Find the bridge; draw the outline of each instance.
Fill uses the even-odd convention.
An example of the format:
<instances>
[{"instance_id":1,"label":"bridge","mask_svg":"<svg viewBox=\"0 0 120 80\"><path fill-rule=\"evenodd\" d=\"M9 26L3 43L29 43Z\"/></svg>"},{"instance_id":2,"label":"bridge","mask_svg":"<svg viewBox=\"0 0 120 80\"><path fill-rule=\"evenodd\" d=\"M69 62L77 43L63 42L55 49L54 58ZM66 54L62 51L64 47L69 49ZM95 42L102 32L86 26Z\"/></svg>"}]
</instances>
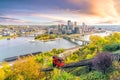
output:
<instances>
[{"instance_id":1,"label":"bridge","mask_svg":"<svg viewBox=\"0 0 120 80\"><path fill-rule=\"evenodd\" d=\"M77 41L81 41L83 46L89 44L90 42L91 41L87 41L83 39L78 37L79 38L75 37L70 37L64 36L63 38L70 41L70 42L74 43L78 45L81 45L75 42Z\"/></svg>"}]
</instances>

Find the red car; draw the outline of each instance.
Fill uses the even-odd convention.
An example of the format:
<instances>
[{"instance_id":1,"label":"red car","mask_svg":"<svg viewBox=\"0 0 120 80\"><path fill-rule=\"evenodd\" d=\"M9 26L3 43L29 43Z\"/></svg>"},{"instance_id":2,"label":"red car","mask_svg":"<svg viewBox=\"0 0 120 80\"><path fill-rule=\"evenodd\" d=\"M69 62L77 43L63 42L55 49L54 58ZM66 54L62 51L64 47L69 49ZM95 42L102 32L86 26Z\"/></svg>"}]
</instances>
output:
<instances>
[{"instance_id":1,"label":"red car","mask_svg":"<svg viewBox=\"0 0 120 80\"><path fill-rule=\"evenodd\" d=\"M64 66L64 60L61 58L57 56L53 56L53 67L60 67Z\"/></svg>"}]
</instances>

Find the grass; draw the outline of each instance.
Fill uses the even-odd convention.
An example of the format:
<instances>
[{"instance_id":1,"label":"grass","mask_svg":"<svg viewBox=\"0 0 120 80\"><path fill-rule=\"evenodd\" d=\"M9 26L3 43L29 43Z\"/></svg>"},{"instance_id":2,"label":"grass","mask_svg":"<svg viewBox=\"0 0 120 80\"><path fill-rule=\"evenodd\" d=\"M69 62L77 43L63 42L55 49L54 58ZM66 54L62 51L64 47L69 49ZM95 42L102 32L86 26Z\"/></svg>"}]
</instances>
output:
<instances>
[{"instance_id":1,"label":"grass","mask_svg":"<svg viewBox=\"0 0 120 80\"><path fill-rule=\"evenodd\" d=\"M15 38L19 35L13 35L11 36L1 36L0 39L1 40L9 38Z\"/></svg>"},{"instance_id":2,"label":"grass","mask_svg":"<svg viewBox=\"0 0 120 80\"><path fill-rule=\"evenodd\" d=\"M0 41L1 40L9 38L12 38L9 36L3 36L5 37L0 37Z\"/></svg>"},{"instance_id":3,"label":"grass","mask_svg":"<svg viewBox=\"0 0 120 80\"><path fill-rule=\"evenodd\" d=\"M114 51L113 54L120 54L120 50L116 50L118 51Z\"/></svg>"}]
</instances>

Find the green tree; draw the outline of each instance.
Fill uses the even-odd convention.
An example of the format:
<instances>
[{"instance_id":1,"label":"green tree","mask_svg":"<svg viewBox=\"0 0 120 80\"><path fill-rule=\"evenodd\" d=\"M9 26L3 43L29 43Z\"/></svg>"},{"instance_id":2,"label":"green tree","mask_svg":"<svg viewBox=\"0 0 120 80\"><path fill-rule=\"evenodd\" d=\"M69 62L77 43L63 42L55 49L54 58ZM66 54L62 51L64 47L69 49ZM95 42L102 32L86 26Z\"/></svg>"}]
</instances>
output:
<instances>
[{"instance_id":1,"label":"green tree","mask_svg":"<svg viewBox=\"0 0 120 80\"><path fill-rule=\"evenodd\" d=\"M80 80L109 80L109 78L101 72L96 71L92 71L92 72L87 73L80 76Z\"/></svg>"},{"instance_id":2,"label":"green tree","mask_svg":"<svg viewBox=\"0 0 120 80\"><path fill-rule=\"evenodd\" d=\"M52 76L51 80L80 80L78 78L72 75L71 74L64 71L58 70L59 69L54 69L53 74L52 72L53 78Z\"/></svg>"}]
</instances>

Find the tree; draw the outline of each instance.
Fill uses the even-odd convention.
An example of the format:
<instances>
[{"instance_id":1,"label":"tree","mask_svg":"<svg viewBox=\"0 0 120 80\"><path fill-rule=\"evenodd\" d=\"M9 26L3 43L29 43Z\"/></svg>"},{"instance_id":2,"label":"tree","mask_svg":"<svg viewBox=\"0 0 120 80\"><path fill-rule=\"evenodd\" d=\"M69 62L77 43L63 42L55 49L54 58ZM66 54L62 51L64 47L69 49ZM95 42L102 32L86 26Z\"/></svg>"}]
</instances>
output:
<instances>
[{"instance_id":1,"label":"tree","mask_svg":"<svg viewBox=\"0 0 120 80\"><path fill-rule=\"evenodd\" d=\"M120 62L118 61L113 61L113 69L114 69L112 73L110 75L110 80L120 80Z\"/></svg>"},{"instance_id":2,"label":"tree","mask_svg":"<svg viewBox=\"0 0 120 80\"><path fill-rule=\"evenodd\" d=\"M115 71L111 74L110 75L110 80L120 80L120 72L119 71Z\"/></svg>"},{"instance_id":3,"label":"tree","mask_svg":"<svg viewBox=\"0 0 120 80\"><path fill-rule=\"evenodd\" d=\"M120 43L111 43L113 44L108 44L104 46L103 45L103 50L106 51L111 51L109 52L114 51L120 50Z\"/></svg>"},{"instance_id":4,"label":"tree","mask_svg":"<svg viewBox=\"0 0 120 80\"><path fill-rule=\"evenodd\" d=\"M113 64L112 65L114 69L120 72L120 62L118 61L113 61Z\"/></svg>"},{"instance_id":5,"label":"tree","mask_svg":"<svg viewBox=\"0 0 120 80\"><path fill-rule=\"evenodd\" d=\"M83 74L80 76L80 80L109 80L108 77L101 72L95 71L90 72L85 74Z\"/></svg>"},{"instance_id":6,"label":"tree","mask_svg":"<svg viewBox=\"0 0 120 80\"><path fill-rule=\"evenodd\" d=\"M6 76L5 77L5 73L3 69L0 69L0 80L4 80Z\"/></svg>"},{"instance_id":7,"label":"tree","mask_svg":"<svg viewBox=\"0 0 120 80\"><path fill-rule=\"evenodd\" d=\"M94 50L97 49L97 52L103 51L102 50L103 45L107 42L103 37L97 36L92 36L90 37L91 43L89 44L95 46L93 48Z\"/></svg>"},{"instance_id":8,"label":"tree","mask_svg":"<svg viewBox=\"0 0 120 80\"><path fill-rule=\"evenodd\" d=\"M94 59L92 63L95 68L96 69L103 72L104 74L112 64L111 55L110 53L102 52L103 53L98 53L98 54Z\"/></svg>"},{"instance_id":9,"label":"tree","mask_svg":"<svg viewBox=\"0 0 120 80\"><path fill-rule=\"evenodd\" d=\"M71 74L61 70L59 70L55 68L53 72L52 71L53 78L52 76L51 80L81 80L77 78Z\"/></svg>"},{"instance_id":10,"label":"tree","mask_svg":"<svg viewBox=\"0 0 120 80\"><path fill-rule=\"evenodd\" d=\"M114 33L106 37L105 37L108 41L109 39L109 43L119 43L120 41L120 33L116 32L114 32Z\"/></svg>"},{"instance_id":11,"label":"tree","mask_svg":"<svg viewBox=\"0 0 120 80\"><path fill-rule=\"evenodd\" d=\"M40 66L34 59L34 57L29 57L25 58L21 60L16 61L12 67L11 68L12 72L11 73L8 77L8 80L37 80L38 79L39 80L40 76L41 75L42 75L41 78L43 76L44 77L42 73L40 75Z\"/></svg>"}]
</instances>

